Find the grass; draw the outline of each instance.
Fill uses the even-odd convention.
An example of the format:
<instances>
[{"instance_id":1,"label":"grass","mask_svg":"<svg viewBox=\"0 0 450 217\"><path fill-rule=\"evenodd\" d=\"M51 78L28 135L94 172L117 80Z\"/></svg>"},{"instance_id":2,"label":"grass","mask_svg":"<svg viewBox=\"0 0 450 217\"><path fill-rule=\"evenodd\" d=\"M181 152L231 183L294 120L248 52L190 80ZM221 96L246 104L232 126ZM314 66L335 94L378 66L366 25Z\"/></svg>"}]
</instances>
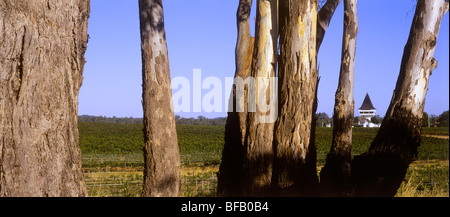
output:
<instances>
[{"instance_id":1,"label":"grass","mask_svg":"<svg viewBox=\"0 0 450 217\"><path fill-rule=\"evenodd\" d=\"M423 127L422 130L422 135L444 135L449 136L449 127Z\"/></svg>"},{"instance_id":2,"label":"grass","mask_svg":"<svg viewBox=\"0 0 450 217\"><path fill-rule=\"evenodd\" d=\"M143 144L142 124L90 123L79 123L80 145L82 152L82 160L89 196L139 196L142 186L143 156L142 152ZM181 176L181 196L214 196L217 183L216 173L221 160L221 154L224 143L224 126L181 125L177 125L178 142L179 142L182 167ZM448 196L448 186L449 150L448 127L446 128L423 128L422 144L419 148L418 160L411 165L397 196ZM378 129L374 128L364 128L354 127L353 132L353 139L352 156L357 155L367 151ZM318 168L322 167L325 162L326 156L331 146L332 128L317 128L316 135L317 159ZM428 137L431 135L447 136L447 138Z\"/></svg>"},{"instance_id":3,"label":"grass","mask_svg":"<svg viewBox=\"0 0 450 217\"><path fill-rule=\"evenodd\" d=\"M449 197L449 161L431 160L423 161L415 161L409 168L405 178L408 181L403 182L396 195L396 197Z\"/></svg>"},{"instance_id":4,"label":"grass","mask_svg":"<svg viewBox=\"0 0 450 217\"><path fill-rule=\"evenodd\" d=\"M141 169L128 171L123 170L107 172L98 170L93 172L89 171L84 173L89 196L94 197L138 197L142 195L143 174ZM217 179L216 174L218 170L218 165L213 165L205 166L202 164L195 165L191 164L192 165L182 165L181 170L181 197L187 197L210 196L215 196L215 190L217 186Z\"/></svg>"},{"instance_id":5,"label":"grass","mask_svg":"<svg viewBox=\"0 0 450 217\"><path fill-rule=\"evenodd\" d=\"M138 197L141 195L142 185L143 176L142 171L136 171L132 172L93 172L85 173L86 184L88 191L88 195L92 197Z\"/></svg>"}]
</instances>

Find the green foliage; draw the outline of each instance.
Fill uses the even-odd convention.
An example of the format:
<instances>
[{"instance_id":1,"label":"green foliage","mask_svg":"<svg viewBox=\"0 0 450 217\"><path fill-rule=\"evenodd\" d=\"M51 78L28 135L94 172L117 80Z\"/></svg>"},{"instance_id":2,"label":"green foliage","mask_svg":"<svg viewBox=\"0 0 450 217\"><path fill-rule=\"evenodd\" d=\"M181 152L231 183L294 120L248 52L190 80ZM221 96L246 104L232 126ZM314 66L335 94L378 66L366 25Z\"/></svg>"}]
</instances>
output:
<instances>
[{"instance_id":1,"label":"green foliage","mask_svg":"<svg viewBox=\"0 0 450 217\"><path fill-rule=\"evenodd\" d=\"M98 122L107 123L135 123L140 124L138 123L143 123L143 118L139 118L127 117L121 118L113 116L114 117L98 116L82 115L78 117L79 122L95 122L100 123Z\"/></svg>"},{"instance_id":2,"label":"green foliage","mask_svg":"<svg viewBox=\"0 0 450 217\"><path fill-rule=\"evenodd\" d=\"M363 153L368 150L369 147L379 128L369 128L355 127L353 128L352 143L352 155L358 155ZM326 157L331 148L332 140L332 134L333 128L316 128L316 139L317 161L318 165L322 165L325 163Z\"/></svg>"},{"instance_id":3,"label":"green foliage","mask_svg":"<svg viewBox=\"0 0 450 217\"><path fill-rule=\"evenodd\" d=\"M317 121L316 122L316 127L324 127L328 124L331 124L333 121L333 119L328 116L329 115L323 112L320 112L316 114Z\"/></svg>"},{"instance_id":4,"label":"green foliage","mask_svg":"<svg viewBox=\"0 0 450 217\"><path fill-rule=\"evenodd\" d=\"M104 166L106 165L122 167L126 163L130 166L143 166L143 161L142 152L144 143L143 138L142 124L106 123L98 123L90 122L88 123L79 123L80 141L80 145L84 159L83 163L87 163L92 166ZM181 162L185 164L196 163L203 163L204 165L215 164L220 164L222 151L224 144L224 126L200 125L177 125L178 142L180 148ZM426 137L424 136L419 151L419 159L448 159L449 153L449 139ZM353 156L361 154L367 151L379 128L363 128L353 127L352 152ZM316 133L316 139L317 159L318 165L323 165L332 143L332 128L317 128ZM448 135L448 128L423 128L423 135Z\"/></svg>"},{"instance_id":5,"label":"green foliage","mask_svg":"<svg viewBox=\"0 0 450 217\"><path fill-rule=\"evenodd\" d=\"M427 112L423 112L422 125L422 127L428 127L429 119L428 113Z\"/></svg>"},{"instance_id":6,"label":"green foliage","mask_svg":"<svg viewBox=\"0 0 450 217\"><path fill-rule=\"evenodd\" d=\"M78 117L79 122L84 122L107 123L127 123L142 124L143 122L143 118L123 117L118 117L112 116L114 117L98 116L82 115ZM191 117L192 118L184 118L178 115L175 115L175 120L177 125L221 125L225 126L227 117L209 119L203 116L198 116L196 119Z\"/></svg>"},{"instance_id":7,"label":"green foliage","mask_svg":"<svg viewBox=\"0 0 450 217\"><path fill-rule=\"evenodd\" d=\"M79 132L80 136L79 143L83 154L124 154L136 152L142 152L144 143L143 136L143 124L119 123L112 123L80 122L79 125Z\"/></svg>"},{"instance_id":8,"label":"green foliage","mask_svg":"<svg viewBox=\"0 0 450 217\"><path fill-rule=\"evenodd\" d=\"M421 160L435 159L438 160L448 160L449 158L449 139L436 138L430 137L426 137L422 136L422 140L421 144L418 149L419 154L418 155L418 159Z\"/></svg>"},{"instance_id":9,"label":"green foliage","mask_svg":"<svg viewBox=\"0 0 450 217\"><path fill-rule=\"evenodd\" d=\"M216 126L194 125L177 125L177 132L181 158L182 163L186 163L201 162L208 164L219 164L221 159L221 155L224 144L224 136L225 126Z\"/></svg>"},{"instance_id":10,"label":"green foliage","mask_svg":"<svg viewBox=\"0 0 450 217\"><path fill-rule=\"evenodd\" d=\"M449 135L449 127L422 127L422 135Z\"/></svg>"},{"instance_id":11,"label":"green foliage","mask_svg":"<svg viewBox=\"0 0 450 217\"><path fill-rule=\"evenodd\" d=\"M444 112L439 116L437 122L438 120L438 126L441 127L449 127L449 110L448 110Z\"/></svg>"},{"instance_id":12,"label":"green foliage","mask_svg":"<svg viewBox=\"0 0 450 217\"><path fill-rule=\"evenodd\" d=\"M79 122L80 146L82 152L82 161L85 172L89 194L91 196L139 196L142 189L142 172L130 172L130 176L107 171L128 170L141 171L143 167L143 124L121 123L113 123ZM185 175L182 178L182 196L213 196L217 183L215 174L220 163L224 140L224 126L200 125L177 125L178 142L180 147L180 153ZM408 171L407 180L411 179L411 185L415 189L422 191L431 191L431 178L432 176L435 189L446 189L448 196L448 173L449 139L445 139L449 134L449 127L439 128L422 128L422 143L419 149L419 160L436 161L443 160L444 163L427 165L413 164ZM379 128L370 128L354 127L353 134L352 156L358 155L367 151ZM326 156L330 149L332 140L332 128L318 127L316 131L317 165L324 165ZM213 170L209 170L203 173L202 169L210 167L207 165L215 165ZM405 196L408 188L402 188L400 192ZM444 138L429 137L431 135L436 135ZM106 174L109 176L103 176L99 174ZM196 168L188 170L187 168Z\"/></svg>"},{"instance_id":13,"label":"green foliage","mask_svg":"<svg viewBox=\"0 0 450 217\"><path fill-rule=\"evenodd\" d=\"M131 161L137 165L143 165L135 162L137 160L143 162L143 158L137 157L142 155L144 143L143 134L143 124L119 123L111 123L79 122L79 131L80 137L79 141L83 156L91 166L98 165L98 166L111 165L114 158L123 158ZM188 125L177 125L178 142L180 147L181 163L189 163L202 162L206 164L219 164L224 143L224 126Z\"/></svg>"},{"instance_id":14,"label":"green foliage","mask_svg":"<svg viewBox=\"0 0 450 217\"><path fill-rule=\"evenodd\" d=\"M375 115L375 116L371 118L371 122L375 124L381 124L383 119L381 116L377 115Z\"/></svg>"},{"instance_id":15,"label":"green foliage","mask_svg":"<svg viewBox=\"0 0 450 217\"><path fill-rule=\"evenodd\" d=\"M209 119L203 116L198 116L197 119L192 118L184 118L178 115L175 115L175 120L177 125L220 125L225 126L227 117Z\"/></svg>"},{"instance_id":16,"label":"green foliage","mask_svg":"<svg viewBox=\"0 0 450 217\"><path fill-rule=\"evenodd\" d=\"M444 160L448 160L449 156L449 139L437 138L423 136L421 146L419 146L419 160L435 159ZM352 144L352 156L358 155L366 152L369 148L373 139L374 139L379 128L371 128L353 127ZM331 148L332 138L332 128L316 128L316 138L317 160L318 165L323 165L325 162L327 154ZM438 127L436 128L423 128L422 133L424 135L449 135L449 127Z\"/></svg>"}]
</instances>

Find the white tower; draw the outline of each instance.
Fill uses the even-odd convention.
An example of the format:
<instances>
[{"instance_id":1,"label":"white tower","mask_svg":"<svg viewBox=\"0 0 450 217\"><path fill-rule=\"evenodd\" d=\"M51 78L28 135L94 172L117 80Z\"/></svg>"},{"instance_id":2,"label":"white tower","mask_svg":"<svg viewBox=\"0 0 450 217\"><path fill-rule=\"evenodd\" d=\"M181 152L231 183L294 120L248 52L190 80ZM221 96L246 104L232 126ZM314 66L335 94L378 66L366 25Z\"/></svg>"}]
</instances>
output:
<instances>
[{"instance_id":1,"label":"white tower","mask_svg":"<svg viewBox=\"0 0 450 217\"><path fill-rule=\"evenodd\" d=\"M371 118L375 116L376 110L372 103L368 94L369 93L367 93L363 102L363 103L359 109L359 111L360 115L366 119L369 123L371 122Z\"/></svg>"}]
</instances>

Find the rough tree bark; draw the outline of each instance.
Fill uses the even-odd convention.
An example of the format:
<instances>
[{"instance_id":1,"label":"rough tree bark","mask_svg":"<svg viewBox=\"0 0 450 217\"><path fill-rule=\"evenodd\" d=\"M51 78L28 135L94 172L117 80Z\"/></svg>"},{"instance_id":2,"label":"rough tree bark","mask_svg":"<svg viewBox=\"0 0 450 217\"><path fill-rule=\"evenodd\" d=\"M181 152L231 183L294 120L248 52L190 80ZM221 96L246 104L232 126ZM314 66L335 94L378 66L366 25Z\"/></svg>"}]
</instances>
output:
<instances>
[{"instance_id":1,"label":"rough tree bark","mask_svg":"<svg viewBox=\"0 0 450 217\"><path fill-rule=\"evenodd\" d=\"M43 196L86 196L87 194L81 167L81 154L78 143L78 95L82 80L82 74L85 62L84 55L88 42L87 28L89 13L89 0L60 1L56 0L37 0L33 1L19 0L5 0L0 2L0 160L0 196L28 197Z\"/></svg>"},{"instance_id":2,"label":"rough tree bark","mask_svg":"<svg viewBox=\"0 0 450 217\"><path fill-rule=\"evenodd\" d=\"M369 150L360 156L355 157L351 165L353 178L355 183L355 196L394 196L405 176L408 167L417 157L417 149L421 141L421 126L426 93L428 88L429 77L433 69L437 68L437 62L433 57L442 16L448 11L448 1L438 0L433 1L419 0L416 5L416 9L408 40L405 46L398 79L390 105L383 120L382 125L373 141Z\"/></svg>"},{"instance_id":3,"label":"rough tree bark","mask_svg":"<svg viewBox=\"0 0 450 217\"><path fill-rule=\"evenodd\" d=\"M241 90L235 88L242 88L242 86L233 86L230 98L230 104L234 106L228 113L227 121L225 127L225 142L222 154L222 159L218 175L218 195L223 196L239 196L241 193L242 178L243 150L247 126L248 99L247 94L248 87ZM237 12L237 25L238 31L237 42L235 52L235 61L236 67L235 78L245 80L250 75L252 59L254 40L250 32L250 16L252 0L240 0Z\"/></svg>"},{"instance_id":4,"label":"rough tree bark","mask_svg":"<svg viewBox=\"0 0 450 217\"><path fill-rule=\"evenodd\" d=\"M280 51L278 80L279 84L279 116L275 124L274 143L275 155L272 185L277 195L309 195L314 193L318 182L315 161L315 147L310 146L311 125L313 117L316 88L318 74L316 68L317 1L305 1L294 0L290 1L280 1L279 9L280 19Z\"/></svg>"},{"instance_id":5,"label":"rough tree bark","mask_svg":"<svg viewBox=\"0 0 450 217\"><path fill-rule=\"evenodd\" d=\"M245 91L234 89L230 98L230 104L235 105L239 104L244 105L241 112L234 110L228 114L226 127L225 144L223 152L222 161L218 176L218 194L228 196L239 196L243 195L254 196L269 194L269 184L272 185L271 171L274 154L274 146L270 147L270 140L273 140L273 133L269 128L273 128L273 124L257 123L257 119L268 113L257 112L249 114L248 97L247 92L249 85L247 85ZM244 85L250 82L245 78L253 76L261 78L275 75L275 69L268 74L264 74L267 69L262 70L266 63L271 63L270 68L276 69L277 62L281 60L277 56L277 47L278 31L278 13L279 9L277 1L270 1L270 11L268 7L268 1L261 1L258 6L257 29L255 49L253 49L253 39L250 35L249 24L249 17L251 5L251 0L241 0L237 14L238 26L238 41L236 49L236 78L241 77ZM335 9L341 0L328 0L317 16L316 24L320 29L315 37L314 30L310 29L308 35L322 41ZM314 98L309 109L310 117L303 117L310 122L311 128L306 132L311 138L308 153L312 156L306 159L311 174L315 173L315 166L316 162L314 142L315 130L315 113L317 106L317 90L313 91L310 96ZM313 77L316 81L311 83L316 90L318 84L317 71ZM266 47L272 42L274 59L269 62L265 61L271 59L272 50ZM261 88L267 93L271 88ZM314 68L316 53L310 58L314 59ZM289 18L287 10L284 17ZM289 4L288 0L280 3ZM261 14L266 13L270 12L270 16ZM317 183L317 175L315 179L313 183ZM317 50L321 44L316 44ZM244 93L244 98L238 95ZM286 23L296 19L289 19ZM244 189L242 183L246 182ZM290 94L296 94L292 90ZM253 53L253 65L252 62L252 51ZM285 48L291 46L286 44ZM261 163L260 167L255 165ZM269 22L272 26L268 27ZM278 113L275 107L274 111Z\"/></svg>"},{"instance_id":6,"label":"rough tree bark","mask_svg":"<svg viewBox=\"0 0 450 217\"><path fill-rule=\"evenodd\" d=\"M274 97L270 96L275 92L270 88L274 88L272 79L276 74L276 61L278 30L277 25L277 0L257 0L257 11L255 41L252 66L251 77L256 79L250 84L250 91L254 92L254 101L251 101L252 105L256 105L254 112L250 111L247 118L247 127L244 145L243 178L243 194L247 196L259 196L268 195L270 187L272 173L273 151L272 143L273 141L273 131L274 121L270 120L272 116L276 117L276 113L272 107L266 111L263 107L274 104Z\"/></svg>"},{"instance_id":7,"label":"rough tree bark","mask_svg":"<svg viewBox=\"0 0 450 217\"><path fill-rule=\"evenodd\" d=\"M344 24L341 59L341 64L338 87L336 93L333 120L334 125L333 130L333 136L331 149L327 157L325 166L321 169L320 180L323 193L328 196L345 196L351 194L351 183L350 179L351 175L350 165L351 161L352 137L352 127L354 116L354 101L353 97L354 77L355 56L356 48L356 38L358 30L358 24L356 4L356 0L344 0Z\"/></svg>"},{"instance_id":8,"label":"rough tree bark","mask_svg":"<svg viewBox=\"0 0 450 217\"><path fill-rule=\"evenodd\" d=\"M164 25L164 21L162 0L139 0L141 39L143 90L144 130L144 138L145 142L144 151L144 178L143 197L175 196L179 196L180 184L180 158L172 102L169 62Z\"/></svg>"},{"instance_id":9,"label":"rough tree bark","mask_svg":"<svg viewBox=\"0 0 450 217\"><path fill-rule=\"evenodd\" d=\"M318 179L316 172L314 138L314 114L317 107L317 97L318 71L316 67L317 52L328 24L339 1L329 0L323 7L321 13L317 14L317 1L280 1L278 6L280 25L280 57L276 58L276 34L266 29L278 29L267 27L269 23L274 24L274 19L268 21L274 14L272 1L259 0L258 5L256 38L250 75L256 78L261 77L267 78L274 75L276 67L274 59L278 59L279 65L278 88L278 118L274 126L255 121L264 112L249 112L247 116L247 129L240 128L235 141L243 145L244 158L241 177L243 185L238 186L243 190L241 195L252 196L270 195L275 196L290 196L317 195ZM356 35L358 30L356 14L356 0L345 0L343 49L339 85L336 94L336 101L334 121L338 126L334 130L332 147L322 174L323 187L331 189L327 195L344 196L393 196L403 179L409 164L416 158L417 148L420 143L420 126L429 76L437 64L433 57L441 18L448 11L448 1L427 2L423 0L419 1L408 41L405 49L399 76L392 100L382 125L368 152L354 158L351 162L351 118L353 114L353 83ZM268 92L270 86L251 83L258 92ZM228 126L240 124L236 115L234 124L230 121ZM272 148L268 145L273 135ZM270 128L274 130L271 135Z\"/></svg>"}]
</instances>

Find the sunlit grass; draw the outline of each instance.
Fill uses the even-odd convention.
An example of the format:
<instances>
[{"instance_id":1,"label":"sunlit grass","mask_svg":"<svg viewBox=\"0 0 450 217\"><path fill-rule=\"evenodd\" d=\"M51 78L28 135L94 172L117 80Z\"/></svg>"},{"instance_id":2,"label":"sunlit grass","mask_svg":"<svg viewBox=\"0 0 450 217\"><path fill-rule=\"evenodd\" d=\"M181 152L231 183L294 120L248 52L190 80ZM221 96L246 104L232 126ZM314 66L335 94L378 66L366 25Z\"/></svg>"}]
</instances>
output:
<instances>
[{"instance_id":1,"label":"sunlit grass","mask_svg":"<svg viewBox=\"0 0 450 217\"><path fill-rule=\"evenodd\" d=\"M396 197L449 197L449 161L435 161L420 161L413 163L409 168L405 180L400 187L397 192Z\"/></svg>"},{"instance_id":2,"label":"sunlit grass","mask_svg":"<svg viewBox=\"0 0 450 217\"><path fill-rule=\"evenodd\" d=\"M82 152L82 160L88 192L91 197L136 197L141 196L143 175L143 157L142 148L143 144L142 131L142 124L86 123L80 125L80 145ZM180 196L186 197L207 196L216 196L217 180L216 176L221 160L221 155L224 143L224 126L178 125L177 130L182 165L181 174L181 191ZM449 196L449 139L430 137L430 135L448 136L448 128L425 128L422 132L422 143L419 149L419 159L410 165L404 181L398 191L397 197L424 197ZM366 152L377 132L378 128L353 128L353 139L352 156ZM331 145L332 133L332 128L317 128L316 136L317 158L318 173L323 166Z\"/></svg>"}]
</instances>

